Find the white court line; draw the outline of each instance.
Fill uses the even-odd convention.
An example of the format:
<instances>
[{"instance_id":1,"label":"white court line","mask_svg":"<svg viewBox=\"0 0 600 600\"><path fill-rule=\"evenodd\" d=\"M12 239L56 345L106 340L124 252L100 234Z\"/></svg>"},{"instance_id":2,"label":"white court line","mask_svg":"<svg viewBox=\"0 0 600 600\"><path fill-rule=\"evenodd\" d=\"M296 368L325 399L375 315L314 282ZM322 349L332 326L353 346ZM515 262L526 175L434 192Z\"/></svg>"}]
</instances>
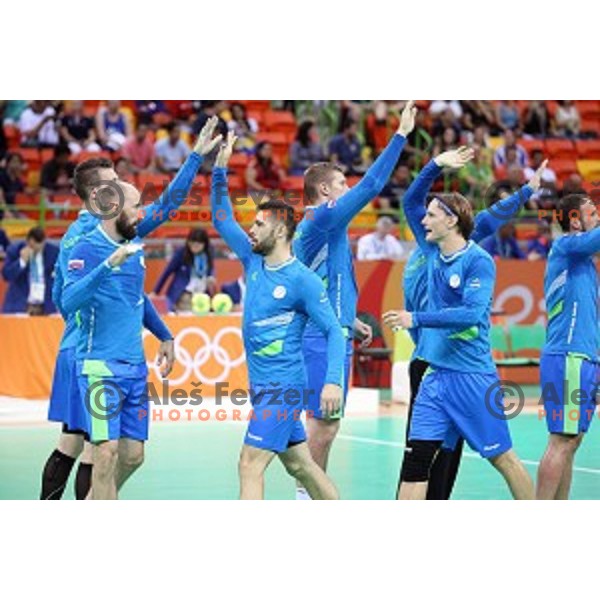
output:
<instances>
[{"instance_id":1,"label":"white court line","mask_svg":"<svg viewBox=\"0 0 600 600\"><path fill-rule=\"evenodd\" d=\"M384 446L399 448L403 448L406 446L402 443L363 437L340 434L337 438L361 443ZM598 475L600 475L600 469L596 469L590 468L573 466L573 471ZM469 452L463 452L463 457L485 460L480 455ZM539 466L540 462L531 460L520 459L523 464L535 466Z\"/></svg>"}]
</instances>

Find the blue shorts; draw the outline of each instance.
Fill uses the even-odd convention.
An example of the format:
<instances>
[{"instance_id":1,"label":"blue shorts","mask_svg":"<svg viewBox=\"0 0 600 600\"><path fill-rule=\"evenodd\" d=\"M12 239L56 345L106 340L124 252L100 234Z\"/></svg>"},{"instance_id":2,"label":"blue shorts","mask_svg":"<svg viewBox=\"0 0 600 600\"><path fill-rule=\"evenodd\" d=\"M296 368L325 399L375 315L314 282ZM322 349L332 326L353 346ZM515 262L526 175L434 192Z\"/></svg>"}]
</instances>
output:
<instances>
[{"instance_id":1,"label":"blue shorts","mask_svg":"<svg viewBox=\"0 0 600 600\"><path fill-rule=\"evenodd\" d=\"M79 409L80 405L75 353L75 347L62 349L57 356L48 411L48 420L64 423L69 430L83 430L83 426L79 417Z\"/></svg>"},{"instance_id":2,"label":"blue shorts","mask_svg":"<svg viewBox=\"0 0 600 600\"><path fill-rule=\"evenodd\" d=\"M306 441L306 436L303 424L301 419L305 386L293 386L275 390L267 385L259 385L251 388L252 413L243 444L277 453L285 452L289 447Z\"/></svg>"},{"instance_id":3,"label":"blue shorts","mask_svg":"<svg viewBox=\"0 0 600 600\"><path fill-rule=\"evenodd\" d=\"M327 372L327 341L325 337L311 336L303 338L303 352L308 384L306 408L310 416L319 419L324 419L320 406L321 391L324 385ZM330 419L339 419L343 417L347 397L353 353L353 346L352 339L347 340L343 382L339 382L343 389L342 402L339 413L328 417Z\"/></svg>"},{"instance_id":4,"label":"blue shorts","mask_svg":"<svg viewBox=\"0 0 600 600\"><path fill-rule=\"evenodd\" d=\"M540 363L540 378L542 389L541 393L549 432L555 434L575 435L587 432L589 428L596 409L596 395L598 383L598 364L589 360L586 356L573 353L565 354L543 354Z\"/></svg>"},{"instance_id":5,"label":"blue shorts","mask_svg":"<svg viewBox=\"0 0 600 600\"><path fill-rule=\"evenodd\" d=\"M146 365L129 365L129 369L114 369L113 365L103 361L87 361L79 361L77 366L80 395L80 404L83 405L84 427L92 443L125 438L141 441L148 440L149 416L149 406Z\"/></svg>"},{"instance_id":6,"label":"blue shorts","mask_svg":"<svg viewBox=\"0 0 600 600\"><path fill-rule=\"evenodd\" d=\"M487 405L487 400L490 390L498 390L500 384L497 374L463 373L441 369L430 370L425 374L414 404L409 440L443 441L445 447L453 450L459 437L465 438L470 447L485 458L492 458L512 449L512 444L507 421L495 415ZM496 401L501 400L500 392L496 391L495 397Z\"/></svg>"}]
</instances>

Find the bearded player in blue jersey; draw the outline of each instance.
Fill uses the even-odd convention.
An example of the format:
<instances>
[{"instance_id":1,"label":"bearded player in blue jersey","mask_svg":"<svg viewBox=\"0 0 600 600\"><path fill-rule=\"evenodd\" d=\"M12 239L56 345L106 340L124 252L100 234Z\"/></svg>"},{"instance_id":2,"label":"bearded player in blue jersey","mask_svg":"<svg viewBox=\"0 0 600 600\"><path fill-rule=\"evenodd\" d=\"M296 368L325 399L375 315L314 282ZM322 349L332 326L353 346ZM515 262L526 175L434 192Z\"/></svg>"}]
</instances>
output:
<instances>
[{"instance_id":1,"label":"bearded player in blue jersey","mask_svg":"<svg viewBox=\"0 0 600 600\"><path fill-rule=\"evenodd\" d=\"M304 201L313 205L306 209L304 218L298 227L293 246L295 255L325 282L329 298L346 339L344 371L344 393L342 405L339 412L333 415L323 415L319 408L318 399L328 365L325 339L316 326L309 320L304 337L303 352L307 368L309 389L313 392L307 419L308 444L313 458L326 471L331 447L338 432L347 394L353 351L352 339L355 331L364 338L363 344L368 344L372 336L371 328L359 321L356 317L358 294L348 232L349 223L366 205L378 195L388 181L397 163L408 136L414 127L416 112L413 101L408 101L402 113L400 126L388 145L356 186L350 189L343 171L333 163L318 163L308 168L304 176ZM297 499L306 499L306 492L299 486L297 493Z\"/></svg>"},{"instance_id":2,"label":"bearded player in blue jersey","mask_svg":"<svg viewBox=\"0 0 600 600\"><path fill-rule=\"evenodd\" d=\"M421 336L426 330L427 361L430 365L415 400L408 442L404 457L398 499L426 499L431 466L442 445L452 449L461 436L475 450L490 461L506 480L515 499L534 499L533 484L530 477L512 449L512 443L506 420L498 418L486 406L493 393L493 404L501 402L501 386L491 354L489 339L490 314L495 280L495 265L489 254L470 240L474 226L471 204L459 193L438 195L429 201L423 221L412 231L427 262L427 303L424 309L409 311L390 311L384 315L384 321L392 327L419 330Z\"/></svg>"},{"instance_id":3,"label":"bearded player in blue jersey","mask_svg":"<svg viewBox=\"0 0 600 600\"><path fill-rule=\"evenodd\" d=\"M571 195L561 199L556 212L564 236L554 242L547 261L544 285L546 306L548 316L547 339L542 354L540 368L542 395L549 434L548 444L538 470L537 499L568 499L571 484L574 455L590 425L596 410L596 398L598 383L598 352L600 340L598 305L598 280L594 257L600 250L600 232L598 211L593 201L586 195Z\"/></svg>"},{"instance_id":4,"label":"bearded player in blue jersey","mask_svg":"<svg viewBox=\"0 0 600 600\"><path fill-rule=\"evenodd\" d=\"M211 196L211 207L215 228L243 264L247 286L243 314L243 336L248 365L253 418L249 423L239 461L240 499L262 499L264 495L264 473L274 457L278 456L289 474L302 483L312 499L338 499L334 484L312 458L306 442L304 427L300 419L307 397L306 371L302 355L302 338L307 320L311 318L326 340L326 358L328 362L324 384L319 392L319 409L326 415L334 414L339 410L342 394L343 363L345 342L341 328L330 305L324 285L318 277L292 255L291 244L296 226L294 209L282 202L271 200L260 205L248 236L236 221L227 189L227 167L236 138L231 133L218 154L213 172Z\"/></svg>"},{"instance_id":5,"label":"bearded player in blue jersey","mask_svg":"<svg viewBox=\"0 0 600 600\"><path fill-rule=\"evenodd\" d=\"M220 137L211 140L216 124L215 118L207 123L200 134L194 150L158 202L141 209L138 192L131 186L118 181L109 186L113 179L109 164L95 170L83 168L80 178L91 189L86 203L98 217L83 213L63 241L55 291L55 301L67 319L67 325L59 357L51 403L51 418L61 418L61 411L66 413L66 422L71 429L89 431L93 422L98 426L97 420L90 419L89 407L84 407L79 393L84 389L81 381L82 361L101 363L105 360L115 363L115 373L124 373L132 357L137 361L140 354L130 355L125 349L126 343L105 346L106 356L100 357L88 347L85 352L82 348L80 332L86 328L91 338L99 335L107 339L111 336L125 335L127 328L117 329L107 314L101 313L106 322L112 322L105 335L101 330L103 326L95 318L97 309L109 303L111 283L116 291L116 308L130 290L136 293L136 278L143 277L143 271L135 273L128 279L115 276L112 281L107 279L98 298L93 297L94 287L78 281L78 294L63 298L62 278L71 283L89 272L89 267L104 252L115 248L107 243L110 236L117 247L128 239L126 235L146 236L169 218L185 199L204 156L218 144ZM116 491L141 464L143 456L143 438L124 435L117 445L113 442L120 439L118 430L120 419L111 420L107 439L111 441L102 450L94 449L94 455L102 457L102 482L95 498L116 498ZM174 359L172 336L156 312L148 298L142 293L132 317L134 322L140 315L143 323L161 342L157 363L164 363L162 372L165 377L172 367ZM114 200L112 206L103 207L96 197L102 191ZM75 257L75 263L70 255L76 248L88 256L87 260ZM112 470L116 477L114 485L107 483L106 471ZM127 204L129 216L123 211L115 215L120 203ZM135 362L137 370L131 368L131 375L138 372L141 378L143 369ZM106 374L112 369L99 367L97 371ZM96 435L94 442L103 443L102 435ZM81 497L85 492L83 483L77 497ZM72 356L76 345L77 367ZM132 210L140 211L133 222ZM81 194L85 197L86 189L82 182ZM97 242L85 246L87 239ZM131 395L135 396L140 390L134 389ZM74 374L74 369L79 369L79 377ZM111 230L107 235L104 224ZM85 315L92 321L85 322Z\"/></svg>"},{"instance_id":6,"label":"bearded player in blue jersey","mask_svg":"<svg viewBox=\"0 0 600 600\"><path fill-rule=\"evenodd\" d=\"M411 229L417 232L421 231L421 222L426 214L425 201L433 184L445 168L459 169L472 159L473 152L465 148L460 148L439 155L430 161L423 169L407 191L402 200L403 210ZM541 174L547 163L543 163L530 182L512 195L500 200L487 210L482 211L475 217L473 234L469 238L477 243L496 232L501 225L515 216L525 203L540 186ZM437 453L431 468L427 496L428 500L446 500L450 498L460 463L464 439L459 438L453 450L443 448ZM427 309L427 257L417 244L405 267L403 282L405 307L408 312ZM427 330L413 329L409 332L415 344L415 348L409 367L411 393L406 433L407 442L411 423L414 404L422 378L429 366L427 359Z\"/></svg>"}]
</instances>

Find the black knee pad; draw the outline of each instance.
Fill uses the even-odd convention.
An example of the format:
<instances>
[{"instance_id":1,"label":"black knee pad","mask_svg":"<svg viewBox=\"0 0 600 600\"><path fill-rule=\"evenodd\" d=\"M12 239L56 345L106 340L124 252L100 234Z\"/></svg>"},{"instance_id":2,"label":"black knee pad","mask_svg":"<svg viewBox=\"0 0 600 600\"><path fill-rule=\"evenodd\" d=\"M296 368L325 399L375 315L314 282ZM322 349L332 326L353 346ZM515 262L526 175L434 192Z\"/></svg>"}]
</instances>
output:
<instances>
[{"instance_id":1,"label":"black knee pad","mask_svg":"<svg viewBox=\"0 0 600 600\"><path fill-rule=\"evenodd\" d=\"M410 483L425 482L429 480L431 466L435 457L441 446L442 441L425 441L415 440L408 442L406 447L402 466L401 477L401 481Z\"/></svg>"}]
</instances>

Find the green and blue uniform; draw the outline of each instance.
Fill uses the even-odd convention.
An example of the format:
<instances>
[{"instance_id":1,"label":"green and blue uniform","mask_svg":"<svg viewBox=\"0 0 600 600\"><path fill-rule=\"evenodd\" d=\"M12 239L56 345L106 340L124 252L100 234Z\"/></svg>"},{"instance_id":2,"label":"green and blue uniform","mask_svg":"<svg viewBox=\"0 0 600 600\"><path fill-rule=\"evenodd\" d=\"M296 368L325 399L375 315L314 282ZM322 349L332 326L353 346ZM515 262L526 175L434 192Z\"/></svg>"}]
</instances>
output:
<instances>
[{"instance_id":1,"label":"green and blue uniform","mask_svg":"<svg viewBox=\"0 0 600 600\"><path fill-rule=\"evenodd\" d=\"M81 361L90 359L75 351L80 340L83 311L68 311L63 296L64 286L69 277L69 265L72 252L92 232L97 231L101 221L86 211L82 211L76 222L72 224L61 242L61 247L56 267L53 291L53 299L65 320L65 328L56 365L49 411L49 419L65 423L69 429L88 431L91 427L90 416L79 393L82 386L77 373L81 371ZM138 238L147 236L168 219L171 211L177 210L186 197L203 158L196 153L192 153L188 158L174 179L156 202L144 207L137 228ZM142 294L142 324L162 342L173 337L146 295ZM116 435L118 423L116 418L112 424L112 435ZM112 334L118 338L120 334L118 329L112 329ZM84 269L75 268L79 277ZM99 368L106 375L112 370ZM88 303L94 301L92 297L85 299ZM81 265L76 256L75 266ZM116 247L111 246L111 255Z\"/></svg>"},{"instance_id":2,"label":"green and blue uniform","mask_svg":"<svg viewBox=\"0 0 600 600\"><path fill-rule=\"evenodd\" d=\"M249 424L244 443L248 445L278 453L283 452L291 445L305 441L306 437L300 416L314 390L307 387L307 378L302 352L302 337L309 317L327 339L327 370L324 382L342 386L344 336L329 301L322 280L294 257L279 266L270 266L265 263L264 257L254 253L249 238L235 220L227 188L227 170L222 168L214 168L211 195L211 207L215 228L242 263L245 272L246 290L243 313L243 337L248 366L253 417Z\"/></svg>"},{"instance_id":3,"label":"green and blue uniform","mask_svg":"<svg viewBox=\"0 0 600 600\"><path fill-rule=\"evenodd\" d=\"M349 223L370 201L378 195L388 181L396 165L406 141L402 135L395 134L391 141L358 184L337 200L315 207L308 207L295 235L293 250L299 260L317 274L326 285L329 299L346 337L344 380L344 404L346 398L353 351L352 338L358 298L358 293L348 232ZM327 362L325 339L313 322L309 321L304 335L303 350L309 381L309 388L317 393L308 406L315 418L323 418L317 400L324 382ZM343 415L343 406L338 417Z\"/></svg>"},{"instance_id":4,"label":"green and blue uniform","mask_svg":"<svg viewBox=\"0 0 600 600\"><path fill-rule=\"evenodd\" d=\"M548 429L550 433L578 435L588 430L595 411L598 379L598 350L600 339L600 331L598 321L598 287L597 272L593 257L600 249L600 226L591 231L563 236L554 242L547 261L544 284L546 307L548 316L547 339L542 354L540 368L542 391Z\"/></svg>"}]
</instances>

